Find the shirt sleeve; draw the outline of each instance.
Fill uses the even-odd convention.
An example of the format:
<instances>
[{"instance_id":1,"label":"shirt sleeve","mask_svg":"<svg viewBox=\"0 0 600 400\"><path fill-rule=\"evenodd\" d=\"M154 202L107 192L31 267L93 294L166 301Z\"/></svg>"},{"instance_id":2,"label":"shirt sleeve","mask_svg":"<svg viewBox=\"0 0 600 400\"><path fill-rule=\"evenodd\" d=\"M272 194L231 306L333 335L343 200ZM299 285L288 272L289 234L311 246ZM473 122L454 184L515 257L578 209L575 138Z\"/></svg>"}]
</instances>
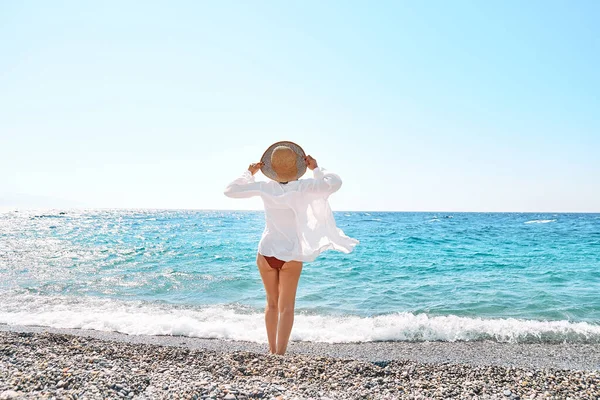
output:
<instances>
[{"instance_id":1,"label":"shirt sleeve","mask_svg":"<svg viewBox=\"0 0 600 400\"><path fill-rule=\"evenodd\" d=\"M232 182L226 187L224 192L225 196L233 198L247 198L255 196L259 196L261 193L261 187L263 182L255 182L255 178L250 171L245 171L242 176Z\"/></svg>"},{"instance_id":2,"label":"shirt sleeve","mask_svg":"<svg viewBox=\"0 0 600 400\"><path fill-rule=\"evenodd\" d=\"M340 189L342 182L341 178L336 174L327 171L318 167L313 170L314 179L302 180L303 185L301 190L304 192L315 193L328 195L333 193Z\"/></svg>"}]
</instances>

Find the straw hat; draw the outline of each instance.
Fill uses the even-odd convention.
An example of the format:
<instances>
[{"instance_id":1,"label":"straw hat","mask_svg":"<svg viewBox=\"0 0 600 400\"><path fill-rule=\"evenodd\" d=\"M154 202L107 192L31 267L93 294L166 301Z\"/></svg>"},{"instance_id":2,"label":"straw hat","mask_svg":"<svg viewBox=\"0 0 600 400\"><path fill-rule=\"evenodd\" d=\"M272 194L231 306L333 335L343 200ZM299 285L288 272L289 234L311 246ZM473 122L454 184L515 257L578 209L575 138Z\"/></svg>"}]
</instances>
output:
<instances>
[{"instance_id":1,"label":"straw hat","mask_svg":"<svg viewBox=\"0 0 600 400\"><path fill-rule=\"evenodd\" d=\"M287 182L299 179L306 171L307 167L305 161L305 151L298 145L289 141L281 141L273 144L266 150L261 159L263 166L261 169L262 173L267 177L278 182Z\"/></svg>"}]
</instances>

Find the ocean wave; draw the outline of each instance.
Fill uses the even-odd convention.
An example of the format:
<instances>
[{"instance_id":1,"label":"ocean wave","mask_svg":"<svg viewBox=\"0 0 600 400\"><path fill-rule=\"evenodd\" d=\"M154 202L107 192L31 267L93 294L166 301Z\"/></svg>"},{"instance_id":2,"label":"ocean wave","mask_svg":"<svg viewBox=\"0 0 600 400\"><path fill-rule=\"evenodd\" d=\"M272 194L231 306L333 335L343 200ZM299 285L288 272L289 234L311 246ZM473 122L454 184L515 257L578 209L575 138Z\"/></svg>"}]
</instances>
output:
<instances>
[{"instance_id":1,"label":"ocean wave","mask_svg":"<svg viewBox=\"0 0 600 400\"><path fill-rule=\"evenodd\" d=\"M539 220L531 220L524 223L526 224L542 223L541 224L556 222L556 219L541 219Z\"/></svg>"},{"instance_id":2,"label":"ocean wave","mask_svg":"<svg viewBox=\"0 0 600 400\"><path fill-rule=\"evenodd\" d=\"M106 299L57 296L19 295L0 299L0 323L12 325L34 325L58 328L89 329L120 332L128 334L167 335L265 342L266 338L262 313L248 307L236 305L217 305L198 307L185 307L166 304ZM434 316L404 312L370 317L348 316L310 315L298 310L291 340L334 343L386 341L470 341L490 340L515 343L600 343L600 325L583 322L523 320L510 318L502 319L471 318L452 315Z\"/></svg>"}]
</instances>

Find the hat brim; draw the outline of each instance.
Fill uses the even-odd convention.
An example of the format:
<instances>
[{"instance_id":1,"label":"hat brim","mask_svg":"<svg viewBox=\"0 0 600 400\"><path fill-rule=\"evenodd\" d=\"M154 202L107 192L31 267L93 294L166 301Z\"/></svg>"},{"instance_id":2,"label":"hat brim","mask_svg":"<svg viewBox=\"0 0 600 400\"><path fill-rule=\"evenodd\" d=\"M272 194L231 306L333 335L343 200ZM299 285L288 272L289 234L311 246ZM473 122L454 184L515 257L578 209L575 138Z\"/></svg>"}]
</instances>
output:
<instances>
[{"instance_id":1,"label":"hat brim","mask_svg":"<svg viewBox=\"0 0 600 400\"><path fill-rule=\"evenodd\" d=\"M275 181L279 181L276 172L272 169L271 160L271 155L274 149L279 146L284 146L289 148L295 152L297 156L297 169L296 180L303 176L305 173L307 168L305 160L306 155L304 151L300 146L295 143L288 141L281 141L273 144L266 150L261 158L261 161L263 164L261 171L265 176Z\"/></svg>"}]
</instances>

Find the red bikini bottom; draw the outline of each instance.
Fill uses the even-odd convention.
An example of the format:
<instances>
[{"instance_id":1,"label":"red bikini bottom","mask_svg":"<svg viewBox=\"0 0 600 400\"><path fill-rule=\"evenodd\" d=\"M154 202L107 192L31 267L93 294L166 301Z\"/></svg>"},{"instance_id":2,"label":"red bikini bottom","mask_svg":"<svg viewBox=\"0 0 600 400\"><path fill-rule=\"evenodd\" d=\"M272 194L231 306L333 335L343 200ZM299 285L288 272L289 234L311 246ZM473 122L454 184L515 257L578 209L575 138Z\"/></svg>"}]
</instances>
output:
<instances>
[{"instance_id":1,"label":"red bikini bottom","mask_svg":"<svg viewBox=\"0 0 600 400\"><path fill-rule=\"evenodd\" d=\"M281 269L285 262L285 261L279 259L275 257L263 256L266 260L271 268L273 268L279 270Z\"/></svg>"}]
</instances>

